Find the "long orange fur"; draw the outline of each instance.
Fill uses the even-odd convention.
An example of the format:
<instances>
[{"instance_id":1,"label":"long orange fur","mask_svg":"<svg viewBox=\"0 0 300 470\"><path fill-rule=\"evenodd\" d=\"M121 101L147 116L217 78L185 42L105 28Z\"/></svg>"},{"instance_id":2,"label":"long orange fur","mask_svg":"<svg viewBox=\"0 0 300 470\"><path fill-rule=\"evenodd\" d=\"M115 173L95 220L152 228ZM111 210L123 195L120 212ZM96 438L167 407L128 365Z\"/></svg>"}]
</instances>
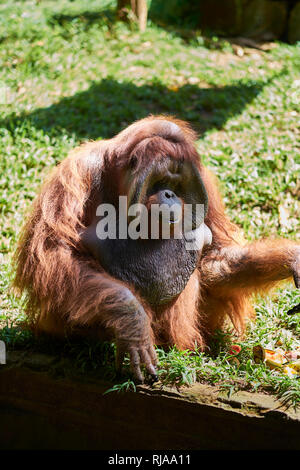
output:
<instances>
[{"instance_id":1,"label":"long orange fur","mask_svg":"<svg viewBox=\"0 0 300 470\"><path fill-rule=\"evenodd\" d=\"M32 211L23 230L15 256L16 268L15 286L22 292L26 293L26 311L37 331L45 331L59 336L68 330L107 338L118 329L126 330L131 320L125 315L116 316L114 312L123 308L128 286L135 297L143 306L148 316L152 339L155 344L175 344L181 349L205 346L205 338L229 318L239 332L243 332L246 320L254 315L251 300L252 292L265 291L279 281L291 276L293 261L299 252L299 244L288 240L262 241L246 244L239 242L239 230L227 217L215 177L203 166L195 148L195 134L185 122L162 116L151 116L135 123L110 140L86 143L71 152L68 157L57 166L43 185L34 203ZM134 287L112 278L80 245L79 230L87 224L94 177L117 179L121 195L123 191L121 171L133 157L137 160L136 175L155 158L164 154L192 161L199 169L208 194L209 208L205 222L212 232L213 242L202 254L198 267L191 277L184 290L173 303L155 311L134 291ZM180 131L178 136L171 126L158 124L163 121L176 124ZM134 335L134 328L129 331Z\"/></svg>"}]
</instances>

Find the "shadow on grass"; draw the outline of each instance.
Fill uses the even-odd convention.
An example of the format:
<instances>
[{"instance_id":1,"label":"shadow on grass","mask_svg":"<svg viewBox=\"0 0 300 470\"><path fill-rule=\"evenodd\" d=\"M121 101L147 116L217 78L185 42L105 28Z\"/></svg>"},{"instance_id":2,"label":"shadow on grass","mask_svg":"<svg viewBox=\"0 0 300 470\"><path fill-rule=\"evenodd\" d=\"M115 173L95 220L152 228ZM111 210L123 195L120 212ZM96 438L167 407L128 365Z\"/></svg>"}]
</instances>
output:
<instances>
[{"instance_id":1,"label":"shadow on grass","mask_svg":"<svg viewBox=\"0 0 300 470\"><path fill-rule=\"evenodd\" d=\"M67 23L71 23L75 21L79 21L84 24L87 29L93 25L93 24L105 21L108 26L113 24L117 19L116 11L112 9L105 8L107 9L101 9L97 11L80 11L77 13L56 13L48 17L48 23L53 26L57 24L64 27Z\"/></svg>"},{"instance_id":2,"label":"shadow on grass","mask_svg":"<svg viewBox=\"0 0 300 470\"><path fill-rule=\"evenodd\" d=\"M199 3L192 0L186 0L183 2L179 0L169 0L169 2L162 2L159 0L151 0L148 15L150 20L156 25L181 38L187 42L199 34Z\"/></svg>"},{"instance_id":3,"label":"shadow on grass","mask_svg":"<svg viewBox=\"0 0 300 470\"><path fill-rule=\"evenodd\" d=\"M184 2L184 5L177 0L171 0L171 5L166 6L165 3L158 0L152 0L148 10L148 17L154 24L187 41L195 37L199 32L199 28L197 28L198 16L199 16L198 7L194 5L191 0ZM116 22L120 20L117 13L116 5L108 4L104 7L93 11L82 9L75 12L64 11L47 14L47 21L50 26L54 26L58 25L62 27L66 27L70 24L75 23L81 23L86 30L95 24L103 24L103 21L110 30ZM130 18L126 22L131 23Z\"/></svg>"},{"instance_id":4,"label":"shadow on grass","mask_svg":"<svg viewBox=\"0 0 300 470\"><path fill-rule=\"evenodd\" d=\"M181 2L178 0L169 0L168 4L159 0L152 0L148 10L148 17L151 22L157 26L182 39L187 43L199 36L199 6L195 4L192 0ZM86 31L95 24L101 24L105 23L108 28L112 29L114 24L120 20L117 13L116 6L108 6L93 11L85 10L74 12L63 12L52 13L47 15L47 21L50 26L57 26L66 27L70 24L75 23L80 23ZM216 36L214 32L206 30L203 39L205 45L210 46L214 48L218 47L216 43L211 44L210 37ZM131 23L131 19L127 19L127 23Z\"/></svg>"},{"instance_id":5,"label":"shadow on grass","mask_svg":"<svg viewBox=\"0 0 300 470\"><path fill-rule=\"evenodd\" d=\"M221 129L229 118L241 113L245 107L261 92L267 82L246 82L240 81L233 85L221 87L201 88L199 86L186 84L178 88L170 89L158 83L137 86L128 82L121 83L109 77L97 83L93 83L88 90L77 93L70 97L63 98L57 103L45 108L39 108L32 112L19 115L13 113L0 122L0 127L6 127L13 131L15 127L22 126L26 120L26 128L33 126L37 129L42 129L49 135L73 134L81 140L87 139L110 138L133 121L144 117L150 114L162 114L172 115L189 122L200 135L213 128Z\"/></svg>"}]
</instances>

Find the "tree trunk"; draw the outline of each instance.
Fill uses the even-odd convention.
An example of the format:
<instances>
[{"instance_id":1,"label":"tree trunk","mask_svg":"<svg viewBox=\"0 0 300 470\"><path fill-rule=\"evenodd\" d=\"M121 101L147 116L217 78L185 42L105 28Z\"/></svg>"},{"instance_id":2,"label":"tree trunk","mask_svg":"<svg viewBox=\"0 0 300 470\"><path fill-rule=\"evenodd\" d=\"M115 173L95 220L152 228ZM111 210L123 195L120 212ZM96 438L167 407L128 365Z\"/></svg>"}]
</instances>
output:
<instances>
[{"instance_id":1,"label":"tree trunk","mask_svg":"<svg viewBox=\"0 0 300 470\"><path fill-rule=\"evenodd\" d=\"M136 14L138 18L139 28L141 32L145 31L147 23L147 1L145 0L136 0L136 4L137 4L136 8L137 10Z\"/></svg>"},{"instance_id":2,"label":"tree trunk","mask_svg":"<svg viewBox=\"0 0 300 470\"><path fill-rule=\"evenodd\" d=\"M131 8L135 16L137 17L140 31L145 31L147 22L147 0L118 0L117 7L118 16L122 19L126 19L127 15L125 10Z\"/></svg>"}]
</instances>

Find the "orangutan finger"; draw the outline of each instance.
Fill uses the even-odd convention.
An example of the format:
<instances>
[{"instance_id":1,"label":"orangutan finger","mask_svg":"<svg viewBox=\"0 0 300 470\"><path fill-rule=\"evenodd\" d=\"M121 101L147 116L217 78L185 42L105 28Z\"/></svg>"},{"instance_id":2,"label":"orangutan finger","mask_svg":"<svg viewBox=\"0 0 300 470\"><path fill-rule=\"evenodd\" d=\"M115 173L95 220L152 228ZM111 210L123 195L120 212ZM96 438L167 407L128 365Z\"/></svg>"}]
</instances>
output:
<instances>
[{"instance_id":1,"label":"orangutan finger","mask_svg":"<svg viewBox=\"0 0 300 470\"><path fill-rule=\"evenodd\" d=\"M299 290L300 286L300 273L294 273L293 278L294 278L294 282L297 289L298 288Z\"/></svg>"},{"instance_id":2,"label":"orangutan finger","mask_svg":"<svg viewBox=\"0 0 300 470\"><path fill-rule=\"evenodd\" d=\"M150 356L146 350L141 350L140 353L141 358L146 367L146 369L150 374L153 377L157 376L156 375L156 370L151 361L151 357Z\"/></svg>"},{"instance_id":3,"label":"orangutan finger","mask_svg":"<svg viewBox=\"0 0 300 470\"><path fill-rule=\"evenodd\" d=\"M300 303L299 303L288 311L287 310L287 315L293 315L299 313L300 313Z\"/></svg>"},{"instance_id":4,"label":"orangutan finger","mask_svg":"<svg viewBox=\"0 0 300 470\"><path fill-rule=\"evenodd\" d=\"M116 356L115 365L116 363L116 368L117 372L119 372L121 371L125 356L125 351L123 348L119 347L117 347Z\"/></svg>"},{"instance_id":5,"label":"orangutan finger","mask_svg":"<svg viewBox=\"0 0 300 470\"><path fill-rule=\"evenodd\" d=\"M143 383L144 382L144 378L141 372L140 365L140 357L138 352L135 348L131 348L129 352L130 356L130 366L132 371L135 378L139 383Z\"/></svg>"},{"instance_id":6,"label":"orangutan finger","mask_svg":"<svg viewBox=\"0 0 300 470\"><path fill-rule=\"evenodd\" d=\"M300 255L299 253L294 264L293 269L293 277L296 288L300 288Z\"/></svg>"},{"instance_id":7,"label":"orangutan finger","mask_svg":"<svg viewBox=\"0 0 300 470\"><path fill-rule=\"evenodd\" d=\"M156 352L153 346L154 345L150 345L148 349L148 352L151 358L151 360L155 367L156 366L157 366L158 361Z\"/></svg>"}]
</instances>

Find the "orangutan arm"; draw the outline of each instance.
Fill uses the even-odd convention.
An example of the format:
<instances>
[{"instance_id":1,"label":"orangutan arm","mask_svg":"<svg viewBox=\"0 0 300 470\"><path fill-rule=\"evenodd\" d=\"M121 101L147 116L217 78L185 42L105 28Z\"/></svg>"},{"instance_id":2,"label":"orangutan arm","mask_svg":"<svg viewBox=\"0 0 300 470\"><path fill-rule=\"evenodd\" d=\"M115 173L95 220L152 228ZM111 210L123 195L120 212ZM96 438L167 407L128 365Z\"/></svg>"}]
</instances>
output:
<instances>
[{"instance_id":1,"label":"orangutan arm","mask_svg":"<svg viewBox=\"0 0 300 470\"><path fill-rule=\"evenodd\" d=\"M235 289L249 288L257 290L266 288L279 281L294 276L295 286L299 287L300 281L300 245L296 243L286 240L262 240L254 242L242 247L237 245L226 246L218 250L213 249L202 258L200 266L200 270L203 281L208 287L215 289L216 295Z\"/></svg>"},{"instance_id":2,"label":"orangutan arm","mask_svg":"<svg viewBox=\"0 0 300 470\"><path fill-rule=\"evenodd\" d=\"M105 327L113 331L117 346L116 367L120 371L124 359L125 353L129 352L131 369L135 377L140 383L144 380L139 365L145 364L147 371L156 379L156 354L153 347L150 320L139 300L125 284L114 279L105 273L90 269L84 264L79 278L80 282L76 291L71 294L63 307L68 313L68 322L75 325L85 325L95 328Z\"/></svg>"}]
</instances>

